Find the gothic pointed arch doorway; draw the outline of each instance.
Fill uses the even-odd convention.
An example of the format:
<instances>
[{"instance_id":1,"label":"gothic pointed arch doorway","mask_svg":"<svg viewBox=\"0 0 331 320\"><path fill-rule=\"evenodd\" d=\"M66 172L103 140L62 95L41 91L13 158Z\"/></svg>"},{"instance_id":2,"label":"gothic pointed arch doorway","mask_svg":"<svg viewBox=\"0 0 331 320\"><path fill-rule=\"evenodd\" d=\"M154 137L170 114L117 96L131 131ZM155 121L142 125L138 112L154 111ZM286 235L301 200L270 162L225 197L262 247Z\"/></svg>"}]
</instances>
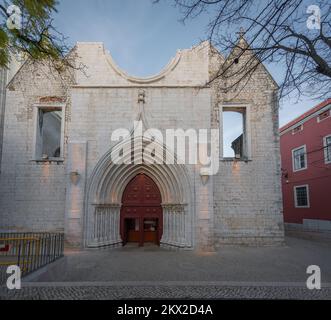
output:
<instances>
[{"instance_id":1,"label":"gothic pointed arch doorway","mask_svg":"<svg viewBox=\"0 0 331 320\"><path fill-rule=\"evenodd\" d=\"M146 243L153 243L159 246L163 231L163 219L161 202L162 202L160 190L154 181L150 177L143 173L140 173L131 180L126 187L123 193L122 200L122 204L120 216L120 231L122 240L124 245L129 242L137 243L142 246Z\"/></svg>"}]
</instances>

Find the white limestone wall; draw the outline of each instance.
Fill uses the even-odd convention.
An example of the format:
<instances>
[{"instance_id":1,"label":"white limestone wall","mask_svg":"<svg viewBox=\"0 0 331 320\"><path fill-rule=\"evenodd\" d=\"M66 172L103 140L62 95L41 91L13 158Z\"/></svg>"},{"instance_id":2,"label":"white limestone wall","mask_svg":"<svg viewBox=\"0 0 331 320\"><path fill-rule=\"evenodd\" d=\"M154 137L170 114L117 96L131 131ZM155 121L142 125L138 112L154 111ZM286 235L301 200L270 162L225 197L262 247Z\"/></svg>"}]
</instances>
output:
<instances>
[{"instance_id":1,"label":"white limestone wall","mask_svg":"<svg viewBox=\"0 0 331 320\"><path fill-rule=\"evenodd\" d=\"M251 150L251 158L247 161L220 161L219 174L214 177L214 230L216 247L225 244L269 244L282 243L284 234L281 187L280 149L278 127L278 103L275 97L276 89L274 84L264 68L260 66L245 88L239 93L232 93L221 96L219 102L215 103L214 116L215 120L221 105L227 103L243 105L250 105L249 112L250 125L247 133L250 138ZM214 122L219 125L218 121Z\"/></svg>"},{"instance_id":2,"label":"white limestone wall","mask_svg":"<svg viewBox=\"0 0 331 320\"><path fill-rule=\"evenodd\" d=\"M105 49L103 43L91 42L81 43L77 43L77 55L79 59L78 65L84 66L84 73L76 71L77 86L93 86L97 87L108 86L124 87L129 86L139 86L143 85L152 86L173 86L177 87L194 86L199 86L203 85L208 81L209 75L209 71L208 67L209 63L209 44L205 42L191 49L179 50L169 63L158 75L141 79L129 76L117 66L116 61L113 60L110 53Z\"/></svg>"},{"instance_id":3,"label":"white limestone wall","mask_svg":"<svg viewBox=\"0 0 331 320\"><path fill-rule=\"evenodd\" d=\"M65 166L64 162L52 163L45 162L41 163L34 161L34 140L35 131L34 106L43 97L55 96L63 97L66 93L58 77L54 76L47 67L34 65L26 63L12 81L7 91L2 159L2 168L0 178L0 230L35 231L63 231L64 225L65 179Z\"/></svg>"},{"instance_id":4,"label":"white limestone wall","mask_svg":"<svg viewBox=\"0 0 331 320\"><path fill-rule=\"evenodd\" d=\"M74 88L72 95L72 111L71 120L68 127L69 144L74 140L87 141L87 184L91 174L101 157L112 148L111 135L114 130L121 128L131 129L138 112L138 89L134 88ZM181 128L185 129L192 128L210 128L210 98L209 89L200 90L198 93L192 88L177 89L173 88L145 88L146 96L146 102L144 106L145 117L150 128L157 128L163 131L170 128ZM196 205L205 199L196 198L196 194L200 194L198 188L201 181L198 170L195 170L194 166L188 166L192 188L192 196L191 211L186 213L192 216L194 223L193 229L198 228L195 216ZM195 229L187 231L196 234ZM212 210L213 207L211 203L208 208ZM84 214L82 210L81 219Z\"/></svg>"},{"instance_id":5,"label":"white limestone wall","mask_svg":"<svg viewBox=\"0 0 331 320\"><path fill-rule=\"evenodd\" d=\"M119 128L131 128L139 112L138 95L140 90L145 90L145 101L143 109L146 126L163 130L170 128L218 128L217 115L219 104L225 102L245 103L251 105L251 129L252 161L239 163L221 161L219 173L203 184L198 166L186 166L191 188L190 206L187 214L192 216L192 229L187 231L192 238L193 247L205 249L228 243L273 243L282 239L283 230L281 207L278 124L272 93L275 89L264 69L260 68L250 84L239 96L223 96L214 88L197 88L209 80L209 48L204 44L191 50L183 50L160 75L146 79L138 79L127 76L117 68L100 43L82 43L77 45L77 53L85 67L85 73L76 70L76 81L69 88L63 85L62 79L46 76L49 72L41 67L35 69L23 68L10 84L6 109L2 171L0 178L0 229L10 230L67 230L67 240L76 245L83 245L85 209L87 205L85 195L91 174L98 162L113 145L110 140L112 132ZM32 160L34 133L33 105L46 97L63 97L66 108L64 162L54 163L38 163ZM70 173L77 170L81 178L76 186L70 179Z\"/></svg>"}]
</instances>

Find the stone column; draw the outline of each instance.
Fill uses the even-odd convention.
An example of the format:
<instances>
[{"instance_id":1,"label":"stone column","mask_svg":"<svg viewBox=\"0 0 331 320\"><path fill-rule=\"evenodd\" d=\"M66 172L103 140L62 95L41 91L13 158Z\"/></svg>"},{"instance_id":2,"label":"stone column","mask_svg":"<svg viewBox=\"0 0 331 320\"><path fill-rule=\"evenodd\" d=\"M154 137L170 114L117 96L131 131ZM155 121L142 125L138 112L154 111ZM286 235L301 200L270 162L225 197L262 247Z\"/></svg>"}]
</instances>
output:
<instances>
[{"instance_id":1,"label":"stone column","mask_svg":"<svg viewBox=\"0 0 331 320\"><path fill-rule=\"evenodd\" d=\"M197 211L197 230L196 228L197 236L197 249L205 251L214 251L214 224L213 201L213 176L204 176L199 174L196 192L197 197L196 201Z\"/></svg>"},{"instance_id":2,"label":"stone column","mask_svg":"<svg viewBox=\"0 0 331 320\"><path fill-rule=\"evenodd\" d=\"M164 205L162 206L163 210L163 234L161 239L161 243L168 243L169 239L169 231L168 220L169 222L168 215L168 206L166 205Z\"/></svg>"},{"instance_id":3,"label":"stone column","mask_svg":"<svg viewBox=\"0 0 331 320\"><path fill-rule=\"evenodd\" d=\"M4 68L0 68L0 173L1 171L2 152L3 142L4 124L5 110L6 94L7 74L7 70Z\"/></svg>"},{"instance_id":4,"label":"stone column","mask_svg":"<svg viewBox=\"0 0 331 320\"><path fill-rule=\"evenodd\" d=\"M99 247L97 246L116 245L121 244L122 240L120 234L120 205L114 204L98 206L95 209L93 223L93 228L91 237L93 242L88 246Z\"/></svg>"},{"instance_id":5,"label":"stone column","mask_svg":"<svg viewBox=\"0 0 331 320\"><path fill-rule=\"evenodd\" d=\"M179 204L168 204L163 206L163 235L161 240L161 244L163 245L179 247L187 247L188 245L185 237L186 233L186 219L187 217L185 209L185 205Z\"/></svg>"},{"instance_id":6,"label":"stone column","mask_svg":"<svg viewBox=\"0 0 331 320\"><path fill-rule=\"evenodd\" d=\"M83 230L84 208L85 186L86 182L87 142L70 142L68 145L68 153L66 171L66 191L65 214L65 240L68 245L81 247L83 244Z\"/></svg>"}]
</instances>

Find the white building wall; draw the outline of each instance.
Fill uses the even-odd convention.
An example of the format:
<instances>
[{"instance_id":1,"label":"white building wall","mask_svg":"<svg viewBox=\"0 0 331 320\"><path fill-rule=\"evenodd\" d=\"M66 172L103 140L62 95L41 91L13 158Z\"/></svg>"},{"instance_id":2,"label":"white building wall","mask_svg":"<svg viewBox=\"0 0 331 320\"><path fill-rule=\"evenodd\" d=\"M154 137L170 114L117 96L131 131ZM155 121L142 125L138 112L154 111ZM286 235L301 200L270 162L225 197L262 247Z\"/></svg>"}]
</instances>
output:
<instances>
[{"instance_id":1,"label":"white building wall","mask_svg":"<svg viewBox=\"0 0 331 320\"><path fill-rule=\"evenodd\" d=\"M102 156L112 148L111 133L118 128L131 128L139 112L138 96L140 89L145 91L144 115L149 127L164 130L169 128L198 129L217 127L217 115L219 105L228 99L224 96L216 97L212 88L202 87L210 77L210 46L205 43L190 50L182 50L160 75L146 79L131 78L118 69L100 43L79 43L76 51L85 71L75 70L75 81L69 84L40 66L25 65L9 86L4 138L3 169L0 178L0 229L11 230L65 230L71 234L67 239L78 246L83 244L86 187L93 170ZM226 243L271 243L282 239L281 201L277 113L270 94L275 90L268 81L260 82L269 76L262 69L250 89L234 102L251 103L251 121L252 161L238 163L221 161L219 173L203 184L198 166L187 166L192 192L191 214L193 218L193 229L194 247L203 248ZM34 104L60 102L66 104L64 162L33 162L34 121L33 114ZM78 170L81 175L76 187L70 179L71 173ZM78 156L84 160L77 162Z\"/></svg>"},{"instance_id":2,"label":"white building wall","mask_svg":"<svg viewBox=\"0 0 331 320\"><path fill-rule=\"evenodd\" d=\"M46 66L36 66L30 63L26 63L10 83L7 91L2 160L2 169L0 177L0 230L35 231L48 231L63 230L64 222L65 178L63 162L54 163L34 161L35 157L33 153L35 137L35 120L33 116L36 103L40 103L42 97L56 96L66 99L66 92L55 73Z\"/></svg>"}]
</instances>

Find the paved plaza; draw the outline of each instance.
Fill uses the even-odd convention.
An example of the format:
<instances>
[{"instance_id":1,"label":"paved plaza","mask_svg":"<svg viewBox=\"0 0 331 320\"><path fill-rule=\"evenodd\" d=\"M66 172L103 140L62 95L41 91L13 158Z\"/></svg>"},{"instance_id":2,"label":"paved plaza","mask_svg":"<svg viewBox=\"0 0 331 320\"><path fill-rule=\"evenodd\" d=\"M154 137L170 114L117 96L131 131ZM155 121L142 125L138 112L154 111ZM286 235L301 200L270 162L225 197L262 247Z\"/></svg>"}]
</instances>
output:
<instances>
[{"instance_id":1,"label":"paved plaza","mask_svg":"<svg viewBox=\"0 0 331 320\"><path fill-rule=\"evenodd\" d=\"M287 236L285 245L277 247L244 247L226 246L216 252L171 251L153 246L148 246L140 248L134 246L112 249L76 251L72 250L67 250L65 257L25 278L21 290L11 291L1 287L0 299L127 299L176 298L193 299L197 298L216 299L264 299L331 299L331 243L326 241L306 240ZM307 290L306 281L309 276L306 272L308 265L317 265L321 268L322 290Z\"/></svg>"}]
</instances>

